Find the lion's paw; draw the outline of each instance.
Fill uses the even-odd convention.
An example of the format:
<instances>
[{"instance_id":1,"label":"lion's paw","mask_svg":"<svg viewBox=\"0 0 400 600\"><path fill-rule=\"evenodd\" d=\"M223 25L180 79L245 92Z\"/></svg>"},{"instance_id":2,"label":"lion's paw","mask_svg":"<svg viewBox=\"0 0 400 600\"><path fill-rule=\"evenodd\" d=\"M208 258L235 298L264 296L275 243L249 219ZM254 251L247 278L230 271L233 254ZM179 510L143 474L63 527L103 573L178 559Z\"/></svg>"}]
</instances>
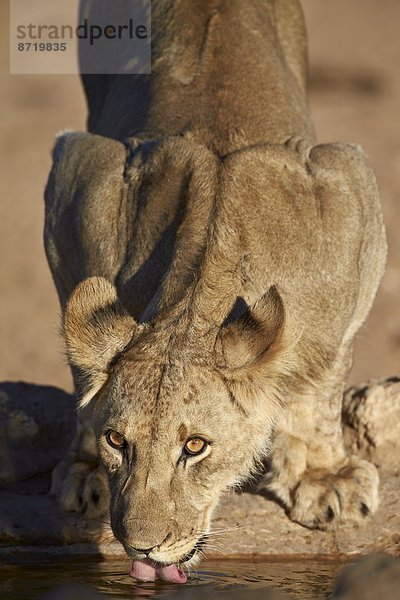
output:
<instances>
[{"instance_id":1,"label":"lion's paw","mask_svg":"<svg viewBox=\"0 0 400 600\"><path fill-rule=\"evenodd\" d=\"M374 513L378 505L378 494L379 478L377 470L374 465L356 457L347 458L346 464L335 473L328 473L318 470L305 472L300 482L292 492L292 505L289 511L289 515L292 520L306 527L325 530L335 528L339 523L348 522L358 524L369 515Z\"/></svg>"},{"instance_id":2,"label":"lion's paw","mask_svg":"<svg viewBox=\"0 0 400 600\"><path fill-rule=\"evenodd\" d=\"M52 473L51 494L57 497L59 503L63 510L68 511L80 512L89 518L96 518L108 512L110 498L107 479L103 467L83 462L74 461L72 457L68 457L59 463Z\"/></svg>"}]
</instances>

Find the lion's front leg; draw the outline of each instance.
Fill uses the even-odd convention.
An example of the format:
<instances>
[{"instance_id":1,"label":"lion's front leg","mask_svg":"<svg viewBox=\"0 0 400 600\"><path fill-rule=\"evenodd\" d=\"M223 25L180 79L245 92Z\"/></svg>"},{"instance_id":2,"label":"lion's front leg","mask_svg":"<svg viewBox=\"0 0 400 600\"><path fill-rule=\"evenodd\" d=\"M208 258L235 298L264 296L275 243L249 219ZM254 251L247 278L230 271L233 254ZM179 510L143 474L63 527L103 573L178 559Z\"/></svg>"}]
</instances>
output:
<instances>
[{"instance_id":1,"label":"lion's front leg","mask_svg":"<svg viewBox=\"0 0 400 600\"><path fill-rule=\"evenodd\" d=\"M379 476L375 466L359 457L346 455L343 443L341 421L342 392L337 393L330 399L317 397L314 392L295 398L277 425L276 434L272 449L270 471L264 475L258 489L271 493L284 505L291 520L310 528L331 529L344 522L359 523L376 510L378 503Z\"/></svg>"},{"instance_id":2,"label":"lion's front leg","mask_svg":"<svg viewBox=\"0 0 400 600\"><path fill-rule=\"evenodd\" d=\"M95 437L90 425L81 414L77 420L77 429L68 452L64 459L56 466L52 473L51 494L57 498L60 505L66 511L82 512L87 518L95 518L107 513L109 506L109 494L107 478L104 470L98 461Z\"/></svg>"}]
</instances>

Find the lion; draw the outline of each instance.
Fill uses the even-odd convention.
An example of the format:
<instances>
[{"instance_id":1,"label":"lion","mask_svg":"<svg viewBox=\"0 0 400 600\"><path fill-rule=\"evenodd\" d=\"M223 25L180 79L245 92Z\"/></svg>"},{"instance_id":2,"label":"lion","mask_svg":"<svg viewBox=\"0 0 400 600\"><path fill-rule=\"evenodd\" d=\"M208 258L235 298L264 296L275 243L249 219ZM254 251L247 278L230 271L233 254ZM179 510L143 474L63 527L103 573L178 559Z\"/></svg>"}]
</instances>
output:
<instances>
[{"instance_id":1,"label":"lion","mask_svg":"<svg viewBox=\"0 0 400 600\"><path fill-rule=\"evenodd\" d=\"M379 477L375 465L345 452L341 427L342 395L351 364L354 337L368 315L385 267L386 244L376 179L360 147L352 144L317 144L306 103L307 43L302 10L297 0L152 0L152 75L82 76L89 109L89 133L67 132L58 136L46 191L45 248L62 309L62 329L80 408L76 437L66 458L54 471L52 490L64 508L95 516L109 510L113 533L132 559L131 576L145 580L187 581L185 571L197 560L210 532L212 516L223 493L258 474L258 489L282 503L290 519L308 528L331 529L344 522L360 523L377 509Z\"/></svg>"}]
</instances>

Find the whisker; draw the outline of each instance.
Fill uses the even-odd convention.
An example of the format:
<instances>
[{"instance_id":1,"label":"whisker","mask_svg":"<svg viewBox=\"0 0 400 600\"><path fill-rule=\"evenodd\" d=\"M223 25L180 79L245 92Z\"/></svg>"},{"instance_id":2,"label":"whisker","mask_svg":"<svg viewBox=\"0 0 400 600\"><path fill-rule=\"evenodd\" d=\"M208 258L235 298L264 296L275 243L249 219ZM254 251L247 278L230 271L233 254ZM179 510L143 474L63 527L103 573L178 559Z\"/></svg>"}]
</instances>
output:
<instances>
[{"instance_id":1,"label":"whisker","mask_svg":"<svg viewBox=\"0 0 400 600\"><path fill-rule=\"evenodd\" d=\"M223 547L222 547L217 544L206 544L204 547L204 552L207 552L207 550L216 550L217 552L221 552L221 554L226 554L226 553Z\"/></svg>"},{"instance_id":2,"label":"whisker","mask_svg":"<svg viewBox=\"0 0 400 600\"><path fill-rule=\"evenodd\" d=\"M237 526L239 527L235 527L218 530L212 530L207 533L203 535L208 538L211 537L224 536L229 533L232 532L242 530L244 529L244 526Z\"/></svg>"},{"instance_id":3,"label":"whisker","mask_svg":"<svg viewBox=\"0 0 400 600\"><path fill-rule=\"evenodd\" d=\"M101 544L109 543L110 544L115 541L115 539L114 535L106 535L100 539L99 542Z\"/></svg>"}]
</instances>

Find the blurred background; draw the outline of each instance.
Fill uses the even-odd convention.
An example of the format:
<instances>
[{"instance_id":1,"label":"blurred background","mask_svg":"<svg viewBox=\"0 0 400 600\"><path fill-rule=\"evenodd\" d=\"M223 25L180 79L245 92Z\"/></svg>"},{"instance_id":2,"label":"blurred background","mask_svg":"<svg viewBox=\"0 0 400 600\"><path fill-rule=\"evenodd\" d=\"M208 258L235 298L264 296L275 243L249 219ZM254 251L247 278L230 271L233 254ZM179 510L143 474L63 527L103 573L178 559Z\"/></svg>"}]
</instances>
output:
<instances>
[{"instance_id":1,"label":"blurred background","mask_svg":"<svg viewBox=\"0 0 400 600\"><path fill-rule=\"evenodd\" d=\"M309 34L310 54L310 106L319 142L346 141L360 143L369 157L378 179L389 242L389 257L387 271L370 317L358 336L351 382L359 383L367 379L399 373L400 369L400 154L400 0L302 0ZM42 241L43 215L43 192L50 166L50 153L55 133L65 129L85 129L85 103L78 76L26 76L8 75L8 0L0 0L1 77L0 96L1 181L3 190L0 211L0 380L23 380L35 383L58 385L70 390L71 382L58 332L59 312L57 297L46 262Z\"/></svg>"}]
</instances>

